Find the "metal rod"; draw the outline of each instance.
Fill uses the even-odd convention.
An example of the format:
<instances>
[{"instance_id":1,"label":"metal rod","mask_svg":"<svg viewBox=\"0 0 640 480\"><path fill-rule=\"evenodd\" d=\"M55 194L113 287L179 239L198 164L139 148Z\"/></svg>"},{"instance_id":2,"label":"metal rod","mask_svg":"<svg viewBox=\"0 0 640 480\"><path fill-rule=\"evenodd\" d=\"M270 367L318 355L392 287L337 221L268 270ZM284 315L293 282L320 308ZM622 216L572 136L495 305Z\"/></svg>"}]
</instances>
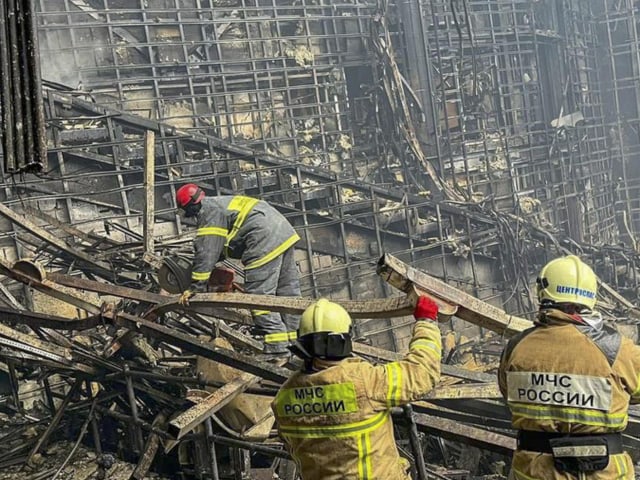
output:
<instances>
[{"instance_id":1,"label":"metal rod","mask_svg":"<svg viewBox=\"0 0 640 480\"><path fill-rule=\"evenodd\" d=\"M10 41L7 22L9 18L7 11L7 4L1 1L0 6L0 77L1 87L0 91L2 104L2 128L0 130L2 132L4 164L5 172L14 171L16 163L14 143L14 113L12 93L12 83L10 55Z\"/></svg>"},{"instance_id":2,"label":"metal rod","mask_svg":"<svg viewBox=\"0 0 640 480\"><path fill-rule=\"evenodd\" d=\"M97 454L99 455L103 453L98 423L95 414L91 414L90 419L90 424L92 437ZM85 386L87 398L93 402L94 398L93 392L91 387L91 383L88 379L85 383ZM92 404L92 410L94 408Z\"/></svg>"},{"instance_id":3,"label":"metal rod","mask_svg":"<svg viewBox=\"0 0 640 480\"><path fill-rule=\"evenodd\" d=\"M76 379L73 385L59 407L44 433L39 438L27 457L26 464L30 464L33 457L42 447L46 445L50 436L57 427L65 412L69 404L81 386L81 380Z\"/></svg>"},{"instance_id":4,"label":"metal rod","mask_svg":"<svg viewBox=\"0 0 640 480\"><path fill-rule=\"evenodd\" d=\"M55 405L50 384L49 379L49 377L44 377L42 381L43 381L43 384L45 392L45 396L47 403L47 405L50 411L51 415L55 415Z\"/></svg>"},{"instance_id":5,"label":"metal rod","mask_svg":"<svg viewBox=\"0 0 640 480\"><path fill-rule=\"evenodd\" d=\"M12 86L11 90L13 103L14 115L13 121L15 126L14 144L16 160L15 170L19 170L25 164L24 137L24 123L21 74L19 65L20 51L20 41L17 28L17 18L18 14L16 6L16 0L6 0L8 8L8 28L10 47L10 74L12 81Z\"/></svg>"},{"instance_id":6,"label":"metal rod","mask_svg":"<svg viewBox=\"0 0 640 480\"><path fill-rule=\"evenodd\" d=\"M7 361L7 364L9 372L9 380L13 402L15 407L17 411L22 412L23 410L20 402L19 395L19 384L17 374L15 367L14 362L10 361Z\"/></svg>"},{"instance_id":7,"label":"metal rod","mask_svg":"<svg viewBox=\"0 0 640 480\"><path fill-rule=\"evenodd\" d=\"M409 431L409 439L414 455L415 464L418 478L420 480L427 480L427 475L426 466L419 434L415 420L413 409L410 404L407 404L402 407L408 423Z\"/></svg>"},{"instance_id":8,"label":"metal rod","mask_svg":"<svg viewBox=\"0 0 640 480\"><path fill-rule=\"evenodd\" d=\"M219 480L219 474L217 464L217 458L214 438L212 422L211 418L208 418L205 422L205 433L209 448L209 453L211 464L211 475L213 480Z\"/></svg>"},{"instance_id":9,"label":"metal rod","mask_svg":"<svg viewBox=\"0 0 640 480\"><path fill-rule=\"evenodd\" d=\"M137 448L137 453L141 453L143 450L144 444L139 422L140 421L138 413L137 403L133 386L132 378L129 374L129 365L125 362L123 366L123 372L125 376L127 394L132 416L134 421L133 432L135 443L135 448Z\"/></svg>"}]
</instances>

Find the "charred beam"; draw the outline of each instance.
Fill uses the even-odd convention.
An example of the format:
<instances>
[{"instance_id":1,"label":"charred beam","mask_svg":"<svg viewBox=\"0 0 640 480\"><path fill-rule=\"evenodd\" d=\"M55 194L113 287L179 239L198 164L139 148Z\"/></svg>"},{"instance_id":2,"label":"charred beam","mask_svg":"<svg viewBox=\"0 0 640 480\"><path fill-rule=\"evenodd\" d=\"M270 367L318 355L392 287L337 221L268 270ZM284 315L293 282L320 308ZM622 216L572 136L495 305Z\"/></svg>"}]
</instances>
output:
<instances>
[{"instance_id":1,"label":"charred beam","mask_svg":"<svg viewBox=\"0 0 640 480\"><path fill-rule=\"evenodd\" d=\"M230 382L217 390L191 408L185 411L169 422L168 432L179 440L207 419L234 399L235 397L260 380L260 378L251 374L243 373Z\"/></svg>"},{"instance_id":2,"label":"charred beam","mask_svg":"<svg viewBox=\"0 0 640 480\"><path fill-rule=\"evenodd\" d=\"M427 274L408 265L391 255L386 254L379 260L377 272L388 283L401 290L407 292L413 287L437 297L450 304L458 306L457 317L474 324L508 336L516 334L532 326L532 322L522 318L508 314L502 310L478 299Z\"/></svg>"}]
</instances>

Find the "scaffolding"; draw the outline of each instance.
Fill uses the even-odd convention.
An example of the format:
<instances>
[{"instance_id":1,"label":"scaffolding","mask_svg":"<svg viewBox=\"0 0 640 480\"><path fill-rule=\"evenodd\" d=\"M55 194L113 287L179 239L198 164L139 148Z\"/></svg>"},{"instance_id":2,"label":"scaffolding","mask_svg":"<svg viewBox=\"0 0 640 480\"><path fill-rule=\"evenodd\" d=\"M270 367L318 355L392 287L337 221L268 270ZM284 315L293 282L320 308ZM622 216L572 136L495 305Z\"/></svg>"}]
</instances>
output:
<instances>
[{"instance_id":1,"label":"scaffolding","mask_svg":"<svg viewBox=\"0 0 640 480\"><path fill-rule=\"evenodd\" d=\"M93 92L102 104L164 122L189 132L211 135L305 164L340 171L350 167L353 143L350 122L345 71L371 68L364 46L365 33L371 10L370 5L347 2L296 2L264 1L167 0L157 1L79 0L41 1L40 8L42 53L65 62L51 62L43 66L48 79Z\"/></svg>"},{"instance_id":2,"label":"scaffolding","mask_svg":"<svg viewBox=\"0 0 640 480\"><path fill-rule=\"evenodd\" d=\"M270 0L164 0L156 2L103 0L37 1L49 142L49 170L44 177L27 177L16 184L5 174L3 181L7 205L35 204L69 224L139 242L144 202L145 134L155 132L155 217L158 254L185 253L189 246L173 200L176 186L188 181L201 183L211 194L244 192L275 204L301 232L302 240L296 253L306 295L356 299L393 294L371 271L381 253L388 252L482 298L522 315L533 315L536 300L528 286L538 267L556 254L571 251L586 255L607 280L630 295L637 287L637 251L618 243L635 237L640 212L638 172L633 160L638 145L631 140L639 119L632 85L636 77L621 70L627 60L638 71L637 16L632 2L463 0L407 2L351 2ZM390 322L375 320L367 327L391 348L402 346ZM2 245L20 252L32 247L19 245L9 224Z\"/></svg>"}]
</instances>

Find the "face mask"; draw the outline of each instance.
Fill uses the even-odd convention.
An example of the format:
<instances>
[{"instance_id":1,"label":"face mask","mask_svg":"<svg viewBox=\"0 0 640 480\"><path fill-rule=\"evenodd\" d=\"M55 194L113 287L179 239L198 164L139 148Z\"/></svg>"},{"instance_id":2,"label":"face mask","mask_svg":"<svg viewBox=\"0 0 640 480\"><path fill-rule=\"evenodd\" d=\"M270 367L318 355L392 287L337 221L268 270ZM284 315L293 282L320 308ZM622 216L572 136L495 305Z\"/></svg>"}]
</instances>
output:
<instances>
[{"instance_id":1,"label":"face mask","mask_svg":"<svg viewBox=\"0 0 640 480\"><path fill-rule=\"evenodd\" d=\"M201 208L201 204L189 204L184 210L185 217L189 218L190 217L196 217L199 212Z\"/></svg>"}]
</instances>

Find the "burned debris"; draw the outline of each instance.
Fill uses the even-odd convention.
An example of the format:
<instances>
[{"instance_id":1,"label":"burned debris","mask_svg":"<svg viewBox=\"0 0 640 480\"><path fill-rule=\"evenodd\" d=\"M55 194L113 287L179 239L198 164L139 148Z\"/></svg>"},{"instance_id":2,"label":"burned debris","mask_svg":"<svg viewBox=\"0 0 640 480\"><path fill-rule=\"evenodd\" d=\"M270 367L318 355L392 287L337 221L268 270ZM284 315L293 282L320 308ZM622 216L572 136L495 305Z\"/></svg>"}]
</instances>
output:
<instances>
[{"instance_id":1,"label":"burned debris","mask_svg":"<svg viewBox=\"0 0 640 480\"><path fill-rule=\"evenodd\" d=\"M533 285L538 269L556 255L574 253L589 261L600 278L598 310L628 337L638 340L640 173L638 166L638 15L636 2L528 0L331 1L327 0L44 0L10 1L1 9L0 58L4 162L0 211L0 407L0 478L292 478L296 467L276 434L269 404L278 387L300 364L275 365L261 360L259 343L249 334L252 307L299 313L316 297L337 298L356 319L354 353L376 362L396 361L409 346L413 297L423 291L438 297L443 324L443 380L434 392L408 409L395 411L397 441L416 478L506 478L516 438L494 377L505 339L531 325L537 306ZM194 227L176 211L175 190L193 181L212 195L242 194L266 200L282 213L302 237L294 250L303 290L301 299L242 294L243 271L236 262L224 262L235 274L235 293L198 294L185 309L177 300L188 284ZM632 409L624 445L637 455L638 411Z\"/></svg>"}]
</instances>

